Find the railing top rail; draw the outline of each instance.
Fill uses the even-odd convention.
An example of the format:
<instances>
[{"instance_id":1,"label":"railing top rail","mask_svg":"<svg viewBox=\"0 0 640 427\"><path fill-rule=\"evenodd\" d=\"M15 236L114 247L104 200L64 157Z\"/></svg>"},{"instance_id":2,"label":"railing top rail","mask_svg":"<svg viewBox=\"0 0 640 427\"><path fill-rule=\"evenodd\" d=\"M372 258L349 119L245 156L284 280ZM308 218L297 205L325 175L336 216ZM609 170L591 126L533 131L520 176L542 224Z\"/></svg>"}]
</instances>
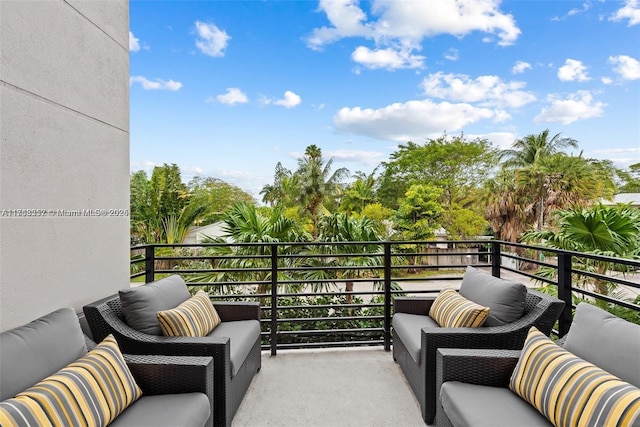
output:
<instances>
[{"instance_id":1,"label":"railing top rail","mask_svg":"<svg viewBox=\"0 0 640 427\"><path fill-rule=\"evenodd\" d=\"M552 252L558 254L564 254L584 258L626 265L635 266L640 266L640 259L636 259L617 257L573 251L564 250L555 248L511 242L496 240L494 241L500 244L528 249L530 249L547 252Z\"/></svg>"}]
</instances>

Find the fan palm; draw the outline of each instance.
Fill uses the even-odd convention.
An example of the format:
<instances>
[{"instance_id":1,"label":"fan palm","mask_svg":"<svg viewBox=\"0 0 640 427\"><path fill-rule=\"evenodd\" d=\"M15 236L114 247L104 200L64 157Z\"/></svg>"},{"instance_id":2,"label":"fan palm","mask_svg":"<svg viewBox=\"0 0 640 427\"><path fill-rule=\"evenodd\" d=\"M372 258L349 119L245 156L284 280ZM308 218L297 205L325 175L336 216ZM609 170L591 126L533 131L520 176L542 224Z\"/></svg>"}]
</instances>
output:
<instances>
[{"instance_id":1,"label":"fan palm","mask_svg":"<svg viewBox=\"0 0 640 427\"><path fill-rule=\"evenodd\" d=\"M558 212L558 228L554 231L550 230L530 232L524 235L524 240L530 243L536 243L553 248L620 258L640 258L640 211L627 205L610 206L598 205L588 208L578 207ZM581 258L577 260L581 269L604 275L615 266L608 262ZM593 285L595 292L606 295L615 287L612 283L598 279L585 278L585 285L587 280ZM549 275L548 271L542 273Z\"/></svg>"}]
</instances>

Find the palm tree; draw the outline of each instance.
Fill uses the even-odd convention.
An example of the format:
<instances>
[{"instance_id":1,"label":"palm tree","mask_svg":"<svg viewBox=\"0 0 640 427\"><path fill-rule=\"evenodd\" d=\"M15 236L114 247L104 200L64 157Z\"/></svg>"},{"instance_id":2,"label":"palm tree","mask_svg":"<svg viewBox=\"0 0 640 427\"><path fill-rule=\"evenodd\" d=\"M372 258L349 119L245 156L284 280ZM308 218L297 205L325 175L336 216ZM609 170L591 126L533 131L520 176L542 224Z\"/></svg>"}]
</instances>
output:
<instances>
[{"instance_id":1,"label":"palm tree","mask_svg":"<svg viewBox=\"0 0 640 427\"><path fill-rule=\"evenodd\" d=\"M343 213L321 216L318 229L319 233L318 242L331 242L336 244L324 246L315 246L316 252L324 254L333 254L350 255L346 257L326 258L312 258L315 267L347 267L340 270L313 270L306 278L327 278L332 275L337 279L352 279L362 277L366 277L372 273L371 267L381 266L383 262L382 257L383 252L381 243L357 244L350 244L346 242L380 242L381 238L376 231L375 223L366 217L355 218ZM353 291L354 281L349 280L345 281L346 303L351 304L354 296L348 293ZM381 254L379 256L370 254Z\"/></svg>"},{"instance_id":2,"label":"palm tree","mask_svg":"<svg viewBox=\"0 0 640 427\"><path fill-rule=\"evenodd\" d=\"M226 243L227 239L237 243L265 243L260 245L240 246L226 245L210 247L206 250L208 254L228 258L217 261L216 267L228 269L232 271L217 273L205 273L192 276L191 281L198 282L259 281L269 281L271 277L271 271L233 271L235 269L268 269L271 265L271 260L264 258L245 258L256 256L271 256L271 248L269 243L290 242L303 242L308 240L308 236L301 230L297 223L283 215L281 209L274 209L269 217L262 216L257 211L254 205L243 203L238 203L225 212L223 218L223 227L224 235L217 239L211 239L209 243ZM284 254L302 250L302 246L287 246L279 248ZM270 289L270 285L261 283L258 287L258 294L266 294ZM279 279L289 280L292 278L280 272ZM281 262L294 262L295 258L281 258Z\"/></svg>"},{"instance_id":3,"label":"palm tree","mask_svg":"<svg viewBox=\"0 0 640 427\"><path fill-rule=\"evenodd\" d=\"M502 169L493 180L488 181L486 185L487 205L486 217L490 222L491 227L496 235L498 239L516 243L526 228L533 209L533 204L530 197L519 188L516 185L514 172L504 169Z\"/></svg>"},{"instance_id":4,"label":"palm tree","mask_svg":"<svg viewBox=\"0 0 640 427\"><path fill-rule=\"evenodd\" d=\"M299 178L300 190L299 201L306 212L310 215L312 223L314 237L318 235L317 227L319 214L324 205L329 198L338 194L340 187L340 182L349 175L349 171L345 168L340 168L331 174L331 169L333 162L333 158L325 162L322 156L321 149L315 145L311 145L306 148L304 157L298 159L298 170L296 173Z\"/></svg>"},{"instance_id":5,"label":"palm tree","mask_svg":"<svg viewBox=\"0 0 640 427\"><path fill-rule=\"evenodd\" d=\"M560 132L549 139L549 128L539 134L535 135L534 134L528 135L521 139L515 141L512 145L511 149L504 150L499 153L500 160L503 160L503 166L509 168L518 168L534 164L536 161L550 156L568 148L578 148L578 143L575 139L563 137L562 138Z\"/></svg>"},{"instance_id":6,"label":"palm tree","mask_svg":"<svg viewBox=\"0 0 640 427\"><path fill-rule=\"evenodd\" d=\"M358 212L362 212L365 206L369 204L374 203L377 199L375 192L376 181L375 176L376 169L371 174L367 175L359 170L355 175L356 180L345 189L341 203L341 210L348 212L346 213Z\"/></svg>"},{"instance_id":7,"label":"palm tree","mask_svg":"<svg viewBox=\"0 0 640 427\"><path fill-rule=\"evenodd\" d=\"M587 208L579 207L557 212L558 220L557 230L550 230L529 232L523 236L525 241L529 243L534 243L553 248L614 257L637 259L640 255L640 211L627 205L609 206L600 204ZM580 269L604 275L613 267L610 262L594 261L584 258L577 258ZM595 292L607 296L616 285L599 279L584 278L583 285L592 284ZM545 275L556 274L546 270L541 273Z\"/></svg>"},{"instance_id":8,"label":"palm tree","mask_svg":"<svg viewBox=\"0 0 640 427\"><path fill-rule=\"evenodd\" d=\"M298 176L294 174L288 169L284 168L280 162L278 162L275 169L274 178L274 183L265 185L260 192L263 196L263 202L268 203L271 207L278 206L290 207L294 206L299 194L299 189Z\"/></svg>"}]
</instances>

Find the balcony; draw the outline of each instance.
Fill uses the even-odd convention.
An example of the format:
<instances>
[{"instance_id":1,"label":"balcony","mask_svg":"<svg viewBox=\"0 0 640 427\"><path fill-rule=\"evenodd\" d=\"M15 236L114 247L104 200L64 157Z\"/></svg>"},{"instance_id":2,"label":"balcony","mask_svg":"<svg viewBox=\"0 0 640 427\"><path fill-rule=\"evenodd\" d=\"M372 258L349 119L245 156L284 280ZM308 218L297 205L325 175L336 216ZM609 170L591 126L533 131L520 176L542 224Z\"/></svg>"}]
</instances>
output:
<instances>
[{"instance_id":1,"label":"balcony","mask_svg":"<svg viewBox=\"0 0 640 427\"><path fill-rule=\"evenodd\" d=\"M392 301L398 295L436 294L445 286L459 287L466 264L502 277L522 282L531 287L545 287L567 303L554 333L561 336L567 332L572 320L572 309L579 300L588 300L625 314L627 319L640 323L640 261L568 252L499 241L450 241L446 242L375 242L220 244L178 245L147 245L132 248L132 281L152 281L170 274L181 274L192 287L205 287L214 299L260 301L262 313L263 368L253 381L233 422L233 426L278 425L343 425L423 426L418 403L390 352ZM607 264L606 275L595 272L593 266ZM598 289L609 289L609 294L599 293L592 286L599 283Z\"/></svg>"},{"instance_id":2,"label":"balcony","mask_svg":"<svg viewBox=\"0 0 640 427\"><path fill-rule=\"evenodd\" d=\"M248 300L261 302L263 350L269 350L272 356L285 349L373 346L382 346L388 351L392 345L390 331L393 297L400 295L436 294L445 286L458 287L467 264L488 271L494 276L512 278L533 287L539 286L558 295L567 304L555 331L560 337L569 330L576 301L589 300L627 313L640 323L640 261L564 251L501 241L467 240L463 241L301 243L254 243L177 245L156 244L132 247L132 281L150 282L170 274L181 274L190 286L207 288L213 300ZM594 265L606 265L607 274L596 273ZM612 289L609 293L599 293L598 289Z\"/></svg>"}]
</instances>

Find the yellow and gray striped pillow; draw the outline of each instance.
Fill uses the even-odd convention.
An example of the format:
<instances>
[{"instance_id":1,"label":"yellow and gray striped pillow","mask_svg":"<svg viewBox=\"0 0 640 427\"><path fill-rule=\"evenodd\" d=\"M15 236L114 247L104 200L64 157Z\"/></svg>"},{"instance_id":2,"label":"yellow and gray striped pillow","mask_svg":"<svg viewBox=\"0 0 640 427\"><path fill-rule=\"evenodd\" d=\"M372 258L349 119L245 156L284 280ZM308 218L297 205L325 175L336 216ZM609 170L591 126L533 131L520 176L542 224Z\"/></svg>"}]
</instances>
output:
<instances>
[{"instance_id":1,"label":"yellow and gray striped pillow","mask_svg":"<svg viewBox=\"0 0 640 427\"><path fill-rule=\"evenodd\" d=\"M104 426L109 424L132 403L140 397L142 393L128 368L113 336L110 335L94 349L81 358L13 398L0 402L0 425L4 427L17 426Z\"/></svg>"},{"instance_id":2,"label":"yellow and gray striped pillow","mask_svg":"<svg viewBox=\"0 0 640 427\"><path fill-rule=\"evenodd\" d=\"M556 426L634 426L640 424L640 389L574 355L556 344L533 326L529 332L519 360L510 380L509 388L532 405Z\"/></svg>"},{"instance_id":3,"label":"yellow and gray striped pillow","mask_svg":"<svg viewBox=\"0 0 640 427\"><path fill-rule=\"evenodd\" d=\"M167 336L179 336L200 337L208 335L221 321L219 316L206 292L200 290L196 294L173 309L157 312L157 316L164 335Z\"/></svg>"},{"instance_id":4,"label":"yellow and gray striped pillow","mask_svg":"<svg viewBox=\"0 0 640 427\"><path fill-rule=\"evenodd\" d=\"M489 308L477 304L465 298L453 289L443 289L433 303L429 312L429 316L437 322L442 327L478 327L482 325L486 319L489 313Z\"/></svg>"}]
</instances>

